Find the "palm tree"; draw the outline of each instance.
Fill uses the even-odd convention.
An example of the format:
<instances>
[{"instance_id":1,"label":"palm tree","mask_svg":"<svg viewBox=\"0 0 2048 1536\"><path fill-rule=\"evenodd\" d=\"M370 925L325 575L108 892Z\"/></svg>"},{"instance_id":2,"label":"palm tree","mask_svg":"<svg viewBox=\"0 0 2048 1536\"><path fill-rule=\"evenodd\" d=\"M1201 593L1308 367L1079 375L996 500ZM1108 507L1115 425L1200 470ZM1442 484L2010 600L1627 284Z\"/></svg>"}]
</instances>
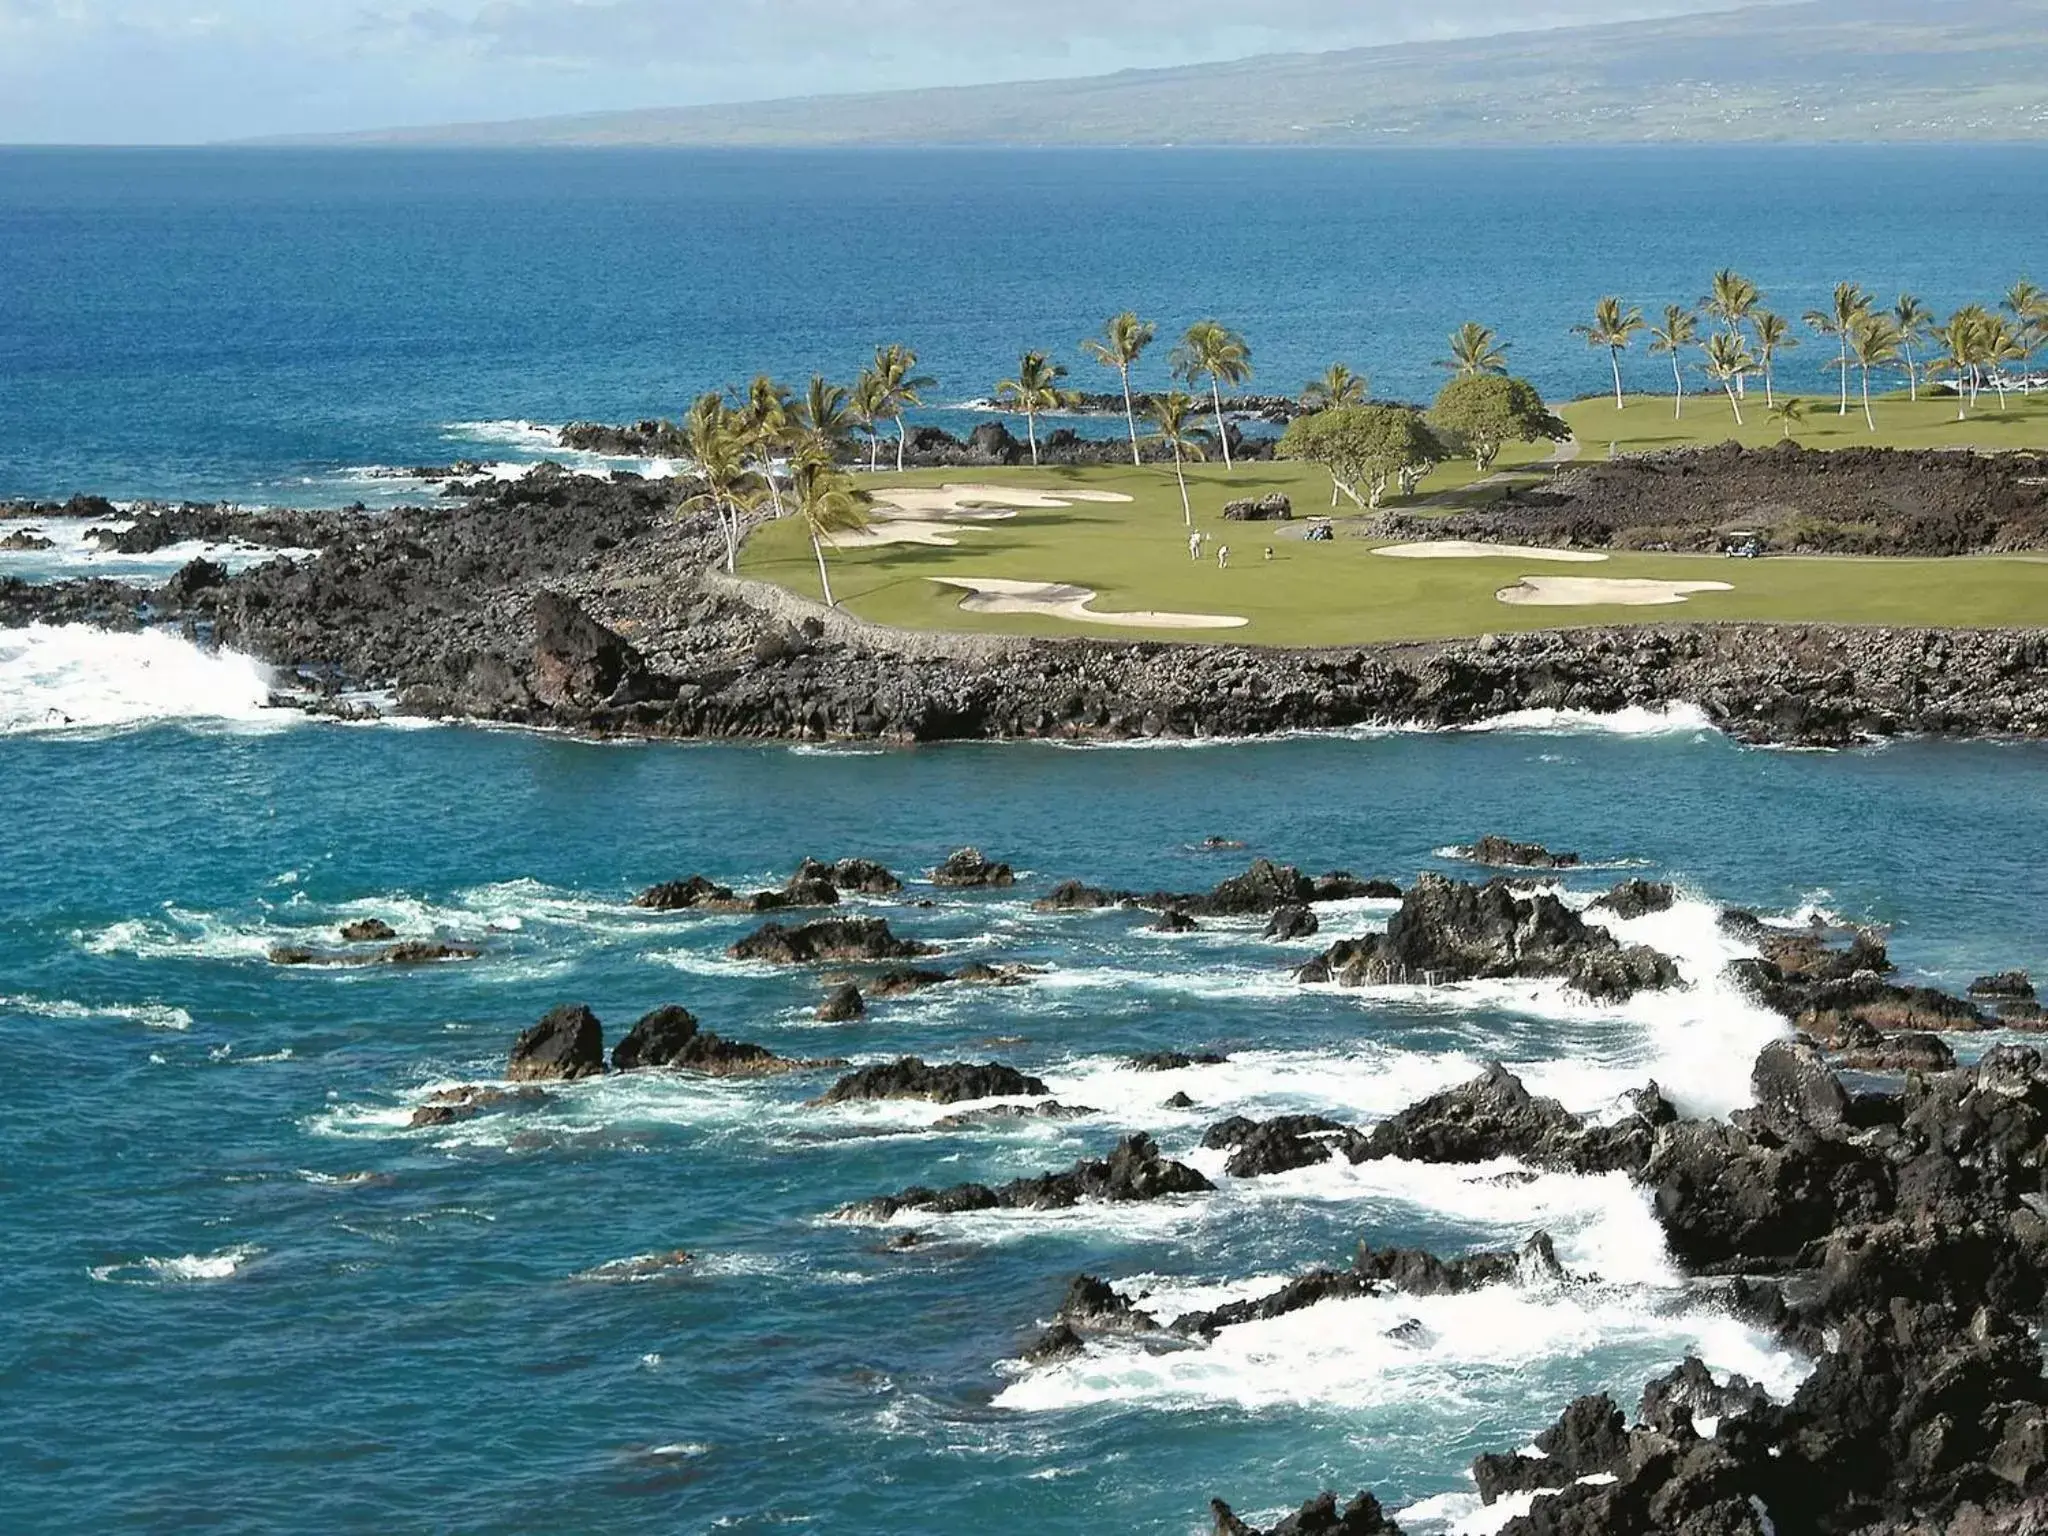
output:
<instances>
[{"instance_id":1,"label":"palm tree","mask_svg":"<svg viewBox=\"0 0 2048 1536\"><path fill-rule=\"evenodd\" d=\"M1695 344L1698 334L1698 316L1694 311L1679 305L1666 305L1663 324L1650 327L1652 354L1667 354L1671 357L1675 384L1675 417L1682 418L1684 395L1681 357L1685 349Z\"/></svg>"},{"instance_id":2,"label":"palm tree","mask_svg":"<svg viewBox=\"0 0 2048 1536\"><path fill-rule=\"evenodd\" d=\"M877 349L873 370L881 380L884 405L880 419L893 420L898 430L897 471L902 473L907 442L906 410L922 406L922 392L934 386L936 379L915 373L919 357L915 351L899 343Z\"/></svg>"},{"instance_id":3,"label":"palm tree","mask_svg":"<svg viewBox=\"0 0 2048 1536\"><path fill-rule=\"evenodd\" d=\"M798 453L792 464L792 490L798 517L803 521L817 560L824 602L829 607L835 606L823 549L832 534L860 530L867 526L866 498L836 466L831 459L808 446Z\"/></svg>"},{"instance_id":4,"label":"palm tree","mask_svg":"<svg viewBox=\"0 0 2048 1536\"><path fill-rule=\"evenodd\" d=\"M1028 350L1021 358L1018 377L1000 382L996 390L996 401L1002 408L1023 414L1026 418L1033 466L1039 465L1039 452L1035 425L1037 414L1057 409L1070 398L1058 382L1065 377L1067 369L1051 362L1046 353Z\"/></svg>"},{"instance_id":5,"label":"palm tree","mask_svg":"<svg viewBox=\"0 0 2048 1536\"><path fill-rule=\"evenodd\" d=\"M1739 382L1756 368L1755 360L1746 343L1739 333L1723 331L1713 334L1706 343L1704 371L1724 388L1730 401L1738 427L1743 424L1738 391Z\"/></svg>"},{"instance_id":6,"label":"palm tree","mask_svg":"<svg viewBox=\"0 0 2048 1536\"><path fill-rule=\"evenodd\" d=\"M1928 367L1928 374L1953 373L1959 402L1958 421L1964 420L1976 396L1979 373L1984 354L1984 336L1991 319L1981 307L1972 305L1956 311L1932 338L1939 351Z\"/></svg>"},{"instance_id":7,"label":"palm tree","mask_svg":"<svg viewBox=\"0 0 2048 1536\"><path fill-rule=\"evenodd\" d=\"M738 498L747 480L746 460L749 434L742 420L729 408L721 395L712 391L698 398L685 420L682 434L697 476L704 482L705 490L692 500L710 505L718 517L727 548L727 573L735 573L740 513Z\"/></svg>"},{"instance_id":8,"label":"palm tree","mask_svg":"<svg viewBox=\"0 0 2048 1536\"><path fill-rule=\"evenodd\" d=\"M2044 330L2048 330L2048 292L2023 277L2006 294L2000 307L2010 315L2018 328L2017 339L2025 346L2027 357L2042 344Z\"/></svg>"},{"instance_id":9,"label":"palm tree","mask_svg":"<svg viewBox=\"0 0 2048 1536\"><path fill-rule=\"evenodd\" d=\"M869 447L869 470L877 472L879 464L879 424L887 418L888 403L886 386L878 373L871 368L862 371L849 395L847 406L851 418L867 435Z\"/></svg>"},{"instance_id":10,"label":"palm tree","mask_svg":"<svg viewBox=\"0 0 2048 1536\"><path fill-rule=\"evenodd\" d=\"M850 452L855 418L850 407L848 390L814 374L802 399L797 402L791 414L792 439L799 451L812 451L834 465Z\"/></svg>"},{"instance_id":11,"label":"palm tree","mask_svg":"<svg viewBox=\"0 0 2048 1536\"><path fill-rule=\"evenodd\" d=\"M1781 424L1781 440L1791 441L1794 428L1805 420L1807 407L1803 401L1795 397L1789 397L1768 407L1768 415Z\"/></svg>"},{"instance_id":12,"label":"palm tree","mask_svg":"<svg viewBox=\"0 0 2048 1536\"><path fill-rule=\"evenodd\" d=\"M1451 357L1437 364L1460 378L1507 373L1506 353L1510 344L1501 342L1493 329L1469 320L1449 337Z\"/></svg>"},{"instance_id":13,"label":"palm tree","mask_svg":"<svg viewBox=\"0 0 2048 1536\"><path fill-rule=\"evenodd\" d=\"M1911 399L1917 403L1919 383L1917 345L1928 337L1932 324L1932 314L1918 296L1902 292L1893 308L1891 318L1898 332L1908 374Z\"/></svg>"},{"instance_id":14,"label":"palm tree","mask_svg":"<svg viewBox=\"0 0 2048 1536\"><path fill-rule=\"evenodd\" d=\"M1304 386L1300 401L1303 410L1313 413L1331 409L1363 405L1367 402L1369 386L1366 378L1356 373L1343 363L1335 363L1321 376Z\"/></svg>"},{"instance_id":15,"label":"palm tree","mask_svg":"<svg viewBox=\"0 0 2048 1536\"><path fill-rule=\"evenodd\" d=\"M1754 282L1732 269L1720 269L1710 282L1710 291L1700 302L1710 315L1720 321L1729 336L1741 340L1743 327L1765 296ZM1737 379L1737 394L1746 394L1746 375Z\"/></svg>"},{"instance_id":16,"label":"palm tree","mask_svg":"<svg viewBox=\"0 0 2048 1536\"><path fill-rule=\"evenodd\" d=\"M778 519L784 514L776 473L776 458L792 445L791 395L787 388L767 375L756 375L739 403L740 418L748 434L748 448L766 485Z\"/></svg>"},{"instance_id":17,"label":"palm tree","mask_svg":"<svg viewBox=\"0 0 2048 1536\"><path fill-rule=\"evenodd\" d=\"M1821 336L1837 338L1839 345L1838 367L1841 373L1840 415L1846 417L1849 407L1850 342L1853 329L1859 320L1871 313L1873 300L1858 284L1843 282L1836 285L1831 309L1807 311L1803 318L1806 324Z\"/></svg>"},{"instance_id":18,"label":"palm tree","mask_svg":"<svg viewBox=\"0 0 2048 1536\"><path fill-rule=\"evenodd\" d=\"M1999 396L2001 410L2005 408L2007 391L2010 386L2004 367L2010 363L2025 363L2030 356L2032 349L2023 333L2014 331L2003 318L1992 316L1984 327L1982 337L1982 360L1989 372L1989 380Z\"/></svg>"},{"instance_id":19,"label":"palm tree","mask_svg":"<svg viewBox=\"0 0 2048 1536\"><path fill-rule=\"evenodd\" d=\"M1781 316L1767 310L1757 309L1751 319L1757 342L1756 356L1766 383L1767 407L1775 406L1774 377L1774 364L1779 353L1795 349L1800 343L1791 333L1790 324Z\"/></svg>"},{"instance_id":20,"label":"palm tree","mask_svg":"<svg viewBox=\"0 0 2048 1536\"><path fill-rule=\"evenodd\" d=\"M1134 466L1142 464L1131 383L1131 371L1156 337L1156 324L1139 319L1135 312L1126 311L1107 321L1102 337L1085 339L1081 344L1083 351L1095 361L1118 371L1121 381Z\"/></svg>"},{"instance_id":21,"label":"palm tree","mask_svg":"<svg viewBox=\"0 0 2048 1536\"><path fill-rule=\"evenodd\" d=\"M1171 358L1175 374L1193 386L1205 378L1209 381L1218 439L1222 447L1227 471L1234 468L1220 390L1223 382L1238 386L1251 376L1251 352L1242 335L1209 318L1191 325Z\"/></svg>"},{"instance_id":22,"label":"palm tree","mask_svg":"<svg viewBox=\"0 0 2048 1536\"><path fill-rule=\"evenodd\" d=\"M1573 333L1584 337L1590 347L1609 349L1614 379L1616 409L1624 410L1623 382L1619 362L1621 352L1629 346L1634 335L1646 327L1640 309L1632 307L1624 311L1620 298L1606 297L1598 301L1592 323L1573 326Z\"/></svg>"},{"instance_id":23,"label":"palm tree","mask_svg":"<svg viewBox=\"0 0 2048 1536\"><path fill-rule=\"evenodd\" d=\"M1866 313L1852 325L1849 339L1850 357L1861 373L1863 406L1869 431L1876 430L1870 395L1870 373L1873 368L1896 365L1899 355L1899 335L1889 316Z\"/></svg>"},{"instance_id":24,"label":"palm tree","mask_svg":"<svg viewBox=\"0 0 2048 1536\"><path fill-rule=\"evenodd\" d=\"M1174 390L1152 400L1150 410L1154 424L1153 439L1171 451L1183 506L1186 526L1193 527L1191 504L1184 471L1185 462L1203 462L1206 454L1193 426L1193 419L1196 406L1194 399L1184 391Z\"/></svg>"}]
</instances>

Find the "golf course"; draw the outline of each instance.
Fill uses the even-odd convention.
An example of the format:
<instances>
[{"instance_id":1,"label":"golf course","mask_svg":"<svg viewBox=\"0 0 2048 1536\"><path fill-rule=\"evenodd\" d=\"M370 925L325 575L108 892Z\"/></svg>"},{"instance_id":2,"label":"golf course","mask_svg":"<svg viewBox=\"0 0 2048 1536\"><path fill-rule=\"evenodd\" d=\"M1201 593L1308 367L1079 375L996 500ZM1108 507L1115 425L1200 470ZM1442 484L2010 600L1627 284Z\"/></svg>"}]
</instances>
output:
<instances>
[{"instance_id":1,"label":"golf course","mask_svg":"<svg viewBox=\"0 0 2048 1536\"><path fill-rule=\"evenodd\" d=\"M1312 647L1461 637L1484 633L1637 622L1775 621L1966 628L2038 625L2048 613L2048 553L1924 559L1789 555L1747 560L1707 554L1454 548L1386 554L1388 541L1365 536L1373 515L1349 503L1332 511L1330 474L1306 462L1191 463L1184 468L1194 527L1206 540L1194 559L1174 466L925 470L859 476L872 502L868 529L836 536L825 550L837 606L866 621L905 628ZM1746 425L1738 431L1725 397L1691 397L1679 418L1670 396L1583 400L1559 410L1575 434L1571 445L1510 443L1485 477L1467 460L1437 466L1409 498L1387 497L1386 510L1424 518L1470 510L1583 462L1732 441L1767 448L1786 434L1759 397L1745 404ZM1989 394L1964 422L1953 397L1881 400L1874 434L1858 407L1842 417L1836 399L1809 399L1792 437L1807 448L2048 449L2048 399L2012 396L2003 410ZM816 558L799 519L765 522L743 547L739 572L817 600L822 595ZM1228 501L1287 495L1295 514L1288 522L1226 522ZM1310 518L1332 516L1334 539L1305 541Z\"/></svg>"}]
</instances>

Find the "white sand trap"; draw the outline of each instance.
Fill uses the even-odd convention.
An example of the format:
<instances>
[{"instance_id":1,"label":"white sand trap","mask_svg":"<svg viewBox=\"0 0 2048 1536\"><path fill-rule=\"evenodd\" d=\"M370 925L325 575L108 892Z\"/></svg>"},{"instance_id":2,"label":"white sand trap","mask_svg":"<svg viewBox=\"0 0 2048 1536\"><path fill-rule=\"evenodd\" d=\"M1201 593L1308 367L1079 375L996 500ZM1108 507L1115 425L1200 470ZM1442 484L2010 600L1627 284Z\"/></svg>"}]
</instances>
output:
<instances>
[{"instance_id":1,"label":"white sand trap","mask_svg":"<svg viewBox=\"0 0 2048 1536\"><path fill-rule=\"evenodd\" d=\"M1454 559L1505 558L1573 563L1600 563L1608 560L1610 556L1598 552L1538 547L1490 544L1476 541L1449 540L1403 544L1376 548L1375 554L1402 559Z\"/></svg>"},{"instance_id":2,"label":"white sand trap","mask_svg":"<svg viewBox=\"0 0 2048 1536\"><path fill-rule=\"evenodd\" d=\"M860 550L895 545L918 545L932 547L957 547L962 529L960 524L890 517L871 521L865 529L842 531L826 535L825 542L834 550Z\"/></svg>"},{"instance_id":3,"label":"white sand trap","mask_svg":"<svg viewBox=\"0 0 2048 1536\"><path fill-rule=\"evenodd\" d=\"M1685 603L1692 594L1735 590L1723 582L1543 576L1525 576L1517 585L1502 589L1496 595L1500 602L1518 605L1556 607L1609 605L1622 606L1658 606Z\"/></svg>"},{"instance_id":4,"label":"white sand trap","mask_svg":"<svg viewBox=\"0 0 2048 1536\"><path fill-rule=\"evenodd\" d=\"M964 589L967 594L960 602L961 610L979 614L1040 615L1105 626L1171 629L1220 629L1244 627L1250 620L1234 616L1144 611L1108 613L1096 611L1090 606L1098 596L1094 590L1076 585L986 578L932 577L937 584Z\"/></svg>"},{"instance_id":5,"label":"white sand trap","mask_svg":"<svg viewBox=\"0 0 2048 1536\"><path fill-rule=\"evenodd\" d=\"M916 517L958 517L995 519L1013 517L1016 509L1029 510L1059 509L1081 502L1108 503L1130 503L1134 498L1124 494L1104 491L1064 490L1052 492L984 484L950 484L935 488L890 488L872 493L876 503Z\"/></svg>"}]
</instances>

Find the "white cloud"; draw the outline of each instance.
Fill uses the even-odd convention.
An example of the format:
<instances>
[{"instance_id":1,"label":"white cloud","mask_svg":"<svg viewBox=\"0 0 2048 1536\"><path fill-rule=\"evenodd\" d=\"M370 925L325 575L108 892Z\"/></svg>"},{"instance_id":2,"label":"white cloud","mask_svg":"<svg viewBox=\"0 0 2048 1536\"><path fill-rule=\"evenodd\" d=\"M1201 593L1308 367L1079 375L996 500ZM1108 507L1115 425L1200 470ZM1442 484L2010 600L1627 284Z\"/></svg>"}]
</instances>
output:
<instances>
[{"instance_id":1,"label":"white cloud","mask_svg":"<svg viewBox=\"0 0 2048 1536\"><path fill-rule=\"evenodd\" d=\"M1731 0L1549 0L1536 7L1503 0L1297 0L1265 12L1243 0L1037 0L1028 8L959 0L354 0L0 0L0 140L179 140L480 119L1057 75L1720 8Z\"/></svg>"}]
</instances>

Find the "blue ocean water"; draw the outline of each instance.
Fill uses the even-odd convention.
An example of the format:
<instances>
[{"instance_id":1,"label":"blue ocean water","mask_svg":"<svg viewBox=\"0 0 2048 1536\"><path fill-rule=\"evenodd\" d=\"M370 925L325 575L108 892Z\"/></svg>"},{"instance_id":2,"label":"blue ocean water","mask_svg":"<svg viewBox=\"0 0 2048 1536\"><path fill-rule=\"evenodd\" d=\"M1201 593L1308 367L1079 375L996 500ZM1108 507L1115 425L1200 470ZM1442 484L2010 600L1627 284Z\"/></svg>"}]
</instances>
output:
<instances>
[{"instance_id":1,"label":"blue ocean water","mask_svg":"<svg viewBox=\"0 0 2048 1536\"><path fill-rule=\"evenodd\" d=\"M1937 308L1993 299L2038 257L2038 209L2048 172L2038 147L1949 146L1549 151L641 152L0 151L0 495L112 494L334 504L421 494L365 471L470 459L535 458L548 443L520 425L677 414L693 393L768 372L850 376L882 341L916 345L945 405L986 396L1026 347L1053 348L1083 386L1111 384L1075 347L1113 311L1134 306L1171 334L1205 314L1236 324L1253 344L1258 387L1288 393L1342 357L1391 397L1427 398L1447 331L1471 317L1499 328L1518 366L1555 398L1605 389L1607 360L1567 333L1608 292L1656 310L1700 296L1718 266L1742 267L1785 315L1823 304L1838 279L1918 292ZM1822 388L1824 347L1811 340L1785 362L1786 378ZM1646 389L1668 385L1669 367L1637 350L1628 371ZM1145 382L1164 381L1162 345Z\"/></svg>"},{"instance_id":2,"label":"blue ocean water","mask_svg":"<svg viewBox=\"0 0 2048 1536\"><path fill-rule=\"evenodd\" d=\"M1711 900L1884 922L1906 967L1953 985L1981 970L2048 962L2038 918L2048 754L2036 747L1915 743L1834 755L1750 752L1679 721L1167 750L949 749L872 753L597 745L500 732L187 724L0 738L0 822L9 828L0 916L0 1042L9 1060L1 1455L12 1529L816 1531L1198 1532L1212 1493L1266 1511L1325 1486L1375 1486L1418 1532L1471 1529L1470 1456L1520 1444L1581 1390L1629 1393L1691 1349L1789 1391L1802 1367L1685 1290L1664 1264L1645 1196L1620 1182L1389 1165L1309 1170L1158 1206L910 1221L926 1245L885 1252L889 1231L826 1219L840 1203L903 1187L1058 1168L1141 1127L1183 1157L1224 1114L1309 1109L1367 1121L1501 1058L1579 1110L1597 1111L1649 1075L1701 1108L1740 1101L1747 1058L1775 1026L1711 976L1725 954ZM1575 1004L1547 986L1305 993L1283 974L1303 953L1227 924L1167 939L1130 914L1042 917L1027 904L1057 879L1205 887L1247 858L1195 851L1217 832L1283 859L1410 879L1447 844L1495 827L1581 849L1607 864L1569 881L1588 893L1630 871L1680 880L1691 898L1637 933L1681 955L1696 988L1612 1010ZM616 1035L644 1009L680 1001L716 1030L800 1056L1010 1060L1100 1116L1018 1129L938 1130L938 1108L808 1109L832 1073L732 1084L654 1076L569 1086L536 1112L411 1131L409 1112L434 1085L495 1078L517 1029L563 1000L588 1001ZM645 915L625 906L637 886L701 869L737 885L779 877L802 856L876 855L913 874L968 840L1019 865L1019 889L876 906L900 931L1048 970L1029 987L886 1002L858 1025L814 1024L819 979L735 965L721 953L746 921ZM1338 1304L1163 1356L1113 1341L1078 1363L1020 1375L1013 1361L1080 1270L1150 1294L1161 1312L1247 1293L1369 1241L1462 1249L1518 1242L1541 1224L1592 1286ZM406 973L279 970L264 953L363 914L484 945L483 962ZM1221 1049L1230 1064L1156 1076L1127 1069L1132 1051ZM604 1264L684 1248L696 1262L664 1279L607 1283ZM1383 903L1328 914L1336 935L1384 920Z\"/></svg>"}]
</instances>

